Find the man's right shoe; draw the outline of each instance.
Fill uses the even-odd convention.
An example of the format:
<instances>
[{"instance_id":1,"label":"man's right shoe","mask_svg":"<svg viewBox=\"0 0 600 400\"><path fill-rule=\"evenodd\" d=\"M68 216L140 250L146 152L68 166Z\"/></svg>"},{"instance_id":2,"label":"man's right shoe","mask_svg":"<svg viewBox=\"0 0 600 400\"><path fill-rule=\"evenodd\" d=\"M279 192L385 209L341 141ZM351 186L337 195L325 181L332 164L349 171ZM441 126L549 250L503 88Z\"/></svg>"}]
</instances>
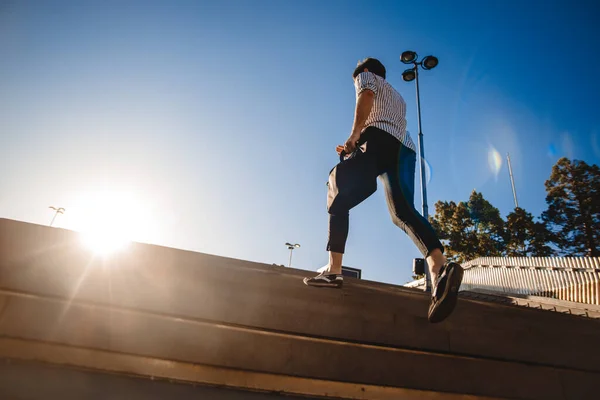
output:
<instances>
[{"instance_id":1,"label":"man's right shoe","mask_svg":"<svg viewBox=\"0 0 600 400\"><path fill-rule=\"evenodd\" d=\"M330 274L323 273L311 278L304 278L304 283L309 286L324 287L341 288L343 284L343 276L340 274Z\"/></svg>"},{"instance_id":2,"label":"man's right shoe","mask_svg":"<svg viewBox=\"0 0 600 400\"><path fill-rule=\"evenodd\" d=\"M462 267L458 264L454 263L448 263L442 267L434 285L431 303L429 308L428 317L429 322L434 323L440 322L447 318L453 311L457 303L458 295L464 272Z\"/></svg>"}]
</instances>

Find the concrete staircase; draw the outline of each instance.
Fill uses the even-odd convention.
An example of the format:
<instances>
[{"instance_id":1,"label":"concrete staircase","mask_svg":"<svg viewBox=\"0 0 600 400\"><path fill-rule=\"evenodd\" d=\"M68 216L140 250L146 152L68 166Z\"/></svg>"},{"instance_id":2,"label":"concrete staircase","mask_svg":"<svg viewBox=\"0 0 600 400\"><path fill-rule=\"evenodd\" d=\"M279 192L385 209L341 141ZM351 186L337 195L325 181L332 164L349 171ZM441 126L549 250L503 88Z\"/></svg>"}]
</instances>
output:
<instances>
[{"instance_id":1,"label":"concrete staircase","mask_svg":"<svg viewBox=\"0 0 600 400\"><path fill-rule=\"evenodd\" d=\"M0 358L7 360L0 369L0 398L44 399L49 398L181 398L248 399L301 397L359 399L588 399L600 395L600 320L464 297L449 320L432 326L426 319L429 297L419 290L366 281L348 279L343 290L307 288L300 281L309 272L143 244L133 244L124 252L107 259L95 257L83 248L76 232L0 219Z\"/></svg>"}]
</instances>

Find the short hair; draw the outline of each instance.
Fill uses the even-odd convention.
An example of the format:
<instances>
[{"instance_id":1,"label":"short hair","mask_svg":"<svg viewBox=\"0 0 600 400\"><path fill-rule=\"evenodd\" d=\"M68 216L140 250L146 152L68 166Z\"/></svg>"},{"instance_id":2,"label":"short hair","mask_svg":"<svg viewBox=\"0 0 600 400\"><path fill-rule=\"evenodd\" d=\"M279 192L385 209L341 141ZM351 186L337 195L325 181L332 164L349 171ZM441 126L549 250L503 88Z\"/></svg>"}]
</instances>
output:
<instances>
[{"instance_id":1,"label":"short hair","mask_svg":"<svg viewBox=\"0 0 600 400\"><path fill-rule=\"evenodd\" d=\"M378 60L374 58L369 57L361 61L359 61L353 73L353 80L362 72L363 72L366 67L370 73L371 72L385 79L386 77L386 70L383 64Z\"/></svg>"}]
</instances>

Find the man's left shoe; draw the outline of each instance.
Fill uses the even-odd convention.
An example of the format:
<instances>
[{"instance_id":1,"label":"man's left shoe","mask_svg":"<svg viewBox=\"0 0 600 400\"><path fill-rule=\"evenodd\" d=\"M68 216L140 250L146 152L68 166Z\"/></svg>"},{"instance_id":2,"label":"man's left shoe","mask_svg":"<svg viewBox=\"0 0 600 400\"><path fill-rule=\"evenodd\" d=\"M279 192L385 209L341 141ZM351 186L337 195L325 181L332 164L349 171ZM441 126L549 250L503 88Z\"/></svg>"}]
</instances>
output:
<instances>
[{"instance_id":1,"label":"man's left shoe","mask_svg":"<svg viewBox=\"0 0 600 400\"><path fill-rule=\"evenodd\" d=\"M429 308L428 317L429 322L434 323L440 322L447 318L452 312L456 305L459 291L463 276L463 269L459 264L453 263L449 263L443 266L434 285L433 293L431 303Z\"/></svg>"},{"instance_id":2,"label":"man's left shoe","mask_svg":"<svg viewBox=\"0 0 600 400\"><path fill-rule=\"evenodd\" d=\"M343 276L340 274L332 274L323 273L311 278L304 278L304 283L309 286L324 287L341 288L343 284Z\"/></svg>"}]
</instances>

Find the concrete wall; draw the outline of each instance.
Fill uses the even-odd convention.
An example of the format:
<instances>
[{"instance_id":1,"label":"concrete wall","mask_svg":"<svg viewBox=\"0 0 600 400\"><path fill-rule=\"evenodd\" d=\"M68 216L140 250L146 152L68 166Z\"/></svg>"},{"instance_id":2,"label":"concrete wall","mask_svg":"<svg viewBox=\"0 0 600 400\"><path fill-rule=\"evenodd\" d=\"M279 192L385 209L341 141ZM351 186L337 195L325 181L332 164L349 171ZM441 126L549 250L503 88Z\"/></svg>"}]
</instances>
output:
<instances>
[{"instance_id":1,"label":"concrete wall","mask_svg":"<svg viewBox=\"0 0 600 400\"><path fill-rule=\"evenodd\" d=\"M451 319L433 326L425 320L429 297L418 290L359 280L347 280L343 291L304 287L301 280L308 272L136 243L125 252L108 260L95 257L81 247L77 233L7 220L0 222L0 356L132 373L236 387L343 398L464 398L464 393L475 398L578 399L600 389L599 321L551 312L462 299ZM194 372L177 372L192 368ZM172 368L159 363L167 361Z\"/></svg>"}]
</instances>

